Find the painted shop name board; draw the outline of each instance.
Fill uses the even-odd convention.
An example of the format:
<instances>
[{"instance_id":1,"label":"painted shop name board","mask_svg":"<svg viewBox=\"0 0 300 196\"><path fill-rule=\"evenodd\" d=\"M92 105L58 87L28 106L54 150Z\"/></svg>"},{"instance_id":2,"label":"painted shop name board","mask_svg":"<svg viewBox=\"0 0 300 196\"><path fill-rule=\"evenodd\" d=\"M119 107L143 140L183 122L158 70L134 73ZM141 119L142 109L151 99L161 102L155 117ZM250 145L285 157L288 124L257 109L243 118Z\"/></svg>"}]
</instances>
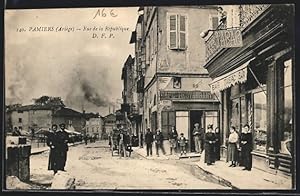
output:
<instances>
[{"instance_id":1,"label":"painted shop name board","mask_svg":"<svg viewBox=\"0 0 300 196\"><path fill-rule=\"evenodd\" d=\"M207 62L218 52L223 48L228 48L239 47L243 47L241 30L237 28L234 29L222 29L215 31L214 32L209 39L205 42L206 48L206 60Z\"/></svg>"},{"instance_id":2,"label":"painted shop name board","mask_svg":"<svg viewBox=\"0 0 300 196\"><path fill-rule=\"evenodd\" d=\"M160 91L160 100L215 100L214 96L212 95L210 91Z\"/></svg>"},{"instance_id":3,"label":"painted shop name board","mask_svg":"<svg viewBox=\"0 0 300 196\"><path fill-rule=\"evenodd\" d=\"M226 74L220 77L213 80L210 85L211 89L211 92L214 93L220 91L221 91L234 85L238 83L242 83L246 81L247 79L247 63L233 71Z\"/></svg>"}]
</instances>

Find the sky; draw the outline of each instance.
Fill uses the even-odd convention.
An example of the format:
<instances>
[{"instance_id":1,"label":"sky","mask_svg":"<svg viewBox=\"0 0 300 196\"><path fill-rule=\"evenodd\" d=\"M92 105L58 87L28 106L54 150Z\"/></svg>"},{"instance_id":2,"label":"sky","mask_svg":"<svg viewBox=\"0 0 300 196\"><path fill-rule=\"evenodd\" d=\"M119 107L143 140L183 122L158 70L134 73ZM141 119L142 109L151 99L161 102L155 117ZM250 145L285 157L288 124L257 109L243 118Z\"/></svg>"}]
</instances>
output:
<instances>
[{"instance_id":1,"label":"sky","mask_svg":"<svg viewBox=\"0 0 300 196\"><path fill-rule=\"evenodd\" d=\"M45 95L50 96L57 96L62 98L66 106L81 112L83 108L86 112L98 112L103 116L108 114L109 106L116 105L115 109L121 106L115 102L121 102L122 83L121 76L122 68L129 54L134 55L134 45L129 43L131 32L134 31L138 16L138 7L125 7L121 8L87 8L10 10L5 10L5 92L6 104L22 103L24 105L33 103L32 99ZM84 26L88 28L99 28L94 31L84 31ZM111 28L118 29L113 31L105 31ZM93 34L97 34L98 38L93 38ZM68 29L75 30L69 32Z\"/></svg>"}]
</instances>

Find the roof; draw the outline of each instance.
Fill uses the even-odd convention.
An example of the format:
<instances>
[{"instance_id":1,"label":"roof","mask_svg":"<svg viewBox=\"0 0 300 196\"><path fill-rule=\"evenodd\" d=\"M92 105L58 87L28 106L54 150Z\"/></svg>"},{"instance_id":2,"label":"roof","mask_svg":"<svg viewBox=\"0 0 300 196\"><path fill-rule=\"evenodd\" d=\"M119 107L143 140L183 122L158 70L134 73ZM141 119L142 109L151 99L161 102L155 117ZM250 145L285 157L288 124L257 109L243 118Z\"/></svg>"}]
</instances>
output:
<instances>
[{"instance_id":1,"label":"roof","mask_svg":"<svg viewBox=\"0 0 300 196\"><path fill-rule=\"evenodd\" d=\"M69 116L78 117L82 117L82 113L79 112L69 108L61 108L61 109L54 111L53 116Z\"/></svg>"},{"instance_id":2,"label":"roof","mask_svg":"<svg viewBox=\"0 0 300 196\"><path fill-rule=\"evenodd\" d=\"M88 119L93 118L101 118L101 116L100 115L96 113L97 114L93 113L83 113L83 117L88 120Z\"/></svg>"},{"instance_id":3,"label":"roof","mask_svg":"<svg viewBox=\"0 0 300 196\"><path fill-rule=\"evenodd\" d=\"M51 110L59 108L61 106L45 105L39 105L31 104L33 105L28 105L17 107L10 109L10 111L22 111L37 110Z\"/></svg>"},{"instance_id":4,"label":"roof","mask_svg":"<svg viewBox=\"0 0 300 196\"><path fill-rule=\"evenodd\" d=\"M104 121L109 120L116 120L116 115L112 113L104 117Z\"/></svg>"}]
</instances>

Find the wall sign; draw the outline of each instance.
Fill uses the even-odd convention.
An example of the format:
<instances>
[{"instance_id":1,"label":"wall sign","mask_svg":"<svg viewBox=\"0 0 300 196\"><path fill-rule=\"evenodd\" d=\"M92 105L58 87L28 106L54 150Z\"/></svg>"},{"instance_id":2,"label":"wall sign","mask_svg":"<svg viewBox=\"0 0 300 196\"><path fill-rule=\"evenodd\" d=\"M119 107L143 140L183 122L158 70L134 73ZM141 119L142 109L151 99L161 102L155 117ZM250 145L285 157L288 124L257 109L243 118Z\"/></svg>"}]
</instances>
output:
<instances>
[{"instance_id":1,"label":"wall sign","mask_svg":"<svg viewBox=\"0 0 300 196\"><path fill-rule=\"evenodd\" d=\"M241 30L237 28L233 28L235 29L221 29L213 32L213 33L209 39L205 42L206 48L206 61L209 61L220 49L224 48L243 47Z\"/></svg>"},{"instance_id":2,"label":"wall sign","mask_svg":"<svg viewBox=\"0 0 300 196\"><path fill-rule=\"evenodd\" d=\"M160 100L215 100L215 98L211 93L210 91L160 91Z\"/></svg>"}]
</instances>

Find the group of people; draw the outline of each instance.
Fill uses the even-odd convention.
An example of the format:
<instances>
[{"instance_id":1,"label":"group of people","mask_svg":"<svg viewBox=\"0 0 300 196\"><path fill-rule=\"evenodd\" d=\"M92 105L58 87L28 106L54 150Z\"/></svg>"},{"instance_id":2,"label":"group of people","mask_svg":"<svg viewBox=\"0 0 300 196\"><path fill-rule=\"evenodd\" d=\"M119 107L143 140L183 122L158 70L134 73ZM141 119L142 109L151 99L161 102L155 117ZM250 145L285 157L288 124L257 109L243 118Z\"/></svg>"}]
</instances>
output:
<instances>
[{"instance_id":1,"label":"group of people","mask_svg":"<svg viewBox=\"0 0 300 196\"><path fill-rule=\"evenodd\" d=\"M230 162L229 167L244 166L243 170L251 171L252 165L252 157L251 153L252 149L252 134L250 128L248 124L243 126L241 134L239 134L234 126L230 126L230 133L227 142L227 160L225 161ZM204 162L208 165L212 165L216 160L220 160L220 139L219 128L216 128L214 132L212 125L209 125L205 134L204 139L205 153L205 157Z\"/></svg>"},{"instance_id":2,"label":"group of people","mask_svg":"<svg viewBox=\"0 0 300 196\"><path fill-rule=\"evenodd\" d=\"M164 155L166 154L163 143L163 139L164 139L161 131L158 128L154 135L151 131L150 128L147 128L147 131L145 135L145 140L146 146L147 156L152 156L152 150L153 142L155 143L156 151L156 155L159 156L159 149L161 149L161 150Z\"/></svg>"},{"instance_id":3,"label":"group of people","mask_svg":"<svg viewBox=\"0 0 300 196\"><path fill-rule=\"evenodd\" d=\"M162 133L160 129L157 129L155 133L152 133L149 127L147 130L145 136L145 140L146 146L147 156L152 156L152 151L153 143L155 144L156 154L156 156L159 156L159 150L160 152L160 149L165 156L166 152L164 146L164 138ZM173 155L171 154L176 153L177 146L179 146L181 155L184 154L186 154L186 148L188 141L185 137L183 133L181 133L179 137L175 127L172 127L170 132L169 133L170 151L170 155Z\"/></svg>"},{"instance_id":4,"label":"group of people","mask_svg":"<svg viewBox=\"0 0 300 196\"><path fill-rule=\"evenodd\" d=\"M59 127L55 124L53 124L51 129L47 135L47 144L50 148L49 159L48 166L48 170L53 170L55 175L59 170L61 171L65 171L65 167L67 158L68 145L69 137L68 133L65 130L65 124L63 123L59 125Z\"/></svg>"},{"instance_id":5,"label":"group of people","mask_svg":"<svg viewBox=\"0 0 300 196\"><path fill-rule=\"evenodd\" d=\"M228 167L244 166L243 170L247 170L250 171L252 167L252 157L251 153L252 149L252 134L250 128L248 124L245 124L240 135L232 125L230 128L230 132L229 137L227 141L227 162L232 162ZM220 152L221 144L220 131L217 126L214 130L212 125L208 125L206 130L204 133L204 129L199 127L199 123L194 124L193 136L195 147L195 151L198 153L202 153L205 149L204 157L204 161L207 165L211 165L215 163L215 161L220 160ZM155 133L151 132L150 128L148 128L145 135L145 142L146 146L147 156L152 156L152 147L154 142L156 150L156 155L159 156L160 149L164 155L166 154L163 143L163 134L158 128ZM175 127L172 127L169 133L170 151L170 155L176 152L178 146L180 150L180 155L186 154L186 148L188 141L182 132L179 137Z\"/></svg>"},{"instance_id":6,"label":"group of people","mask_svg":"<svg viewBox=\"0 0 300 196\"><path fill-rule=\"evenodd\" d=\"M227 161L231 162L232 163L228 166L231 167L236 167L238 163L240 166L244 166L243 170L247 170L250 171L252 167L252 157L251 153L252 149L252 134L250 128L248 124L247 124L243 126L243 128L241 134L239 135L234 126L231 126L230 130L230 134L228 140L228 152Z\"/></svg>"}]
</instances>

